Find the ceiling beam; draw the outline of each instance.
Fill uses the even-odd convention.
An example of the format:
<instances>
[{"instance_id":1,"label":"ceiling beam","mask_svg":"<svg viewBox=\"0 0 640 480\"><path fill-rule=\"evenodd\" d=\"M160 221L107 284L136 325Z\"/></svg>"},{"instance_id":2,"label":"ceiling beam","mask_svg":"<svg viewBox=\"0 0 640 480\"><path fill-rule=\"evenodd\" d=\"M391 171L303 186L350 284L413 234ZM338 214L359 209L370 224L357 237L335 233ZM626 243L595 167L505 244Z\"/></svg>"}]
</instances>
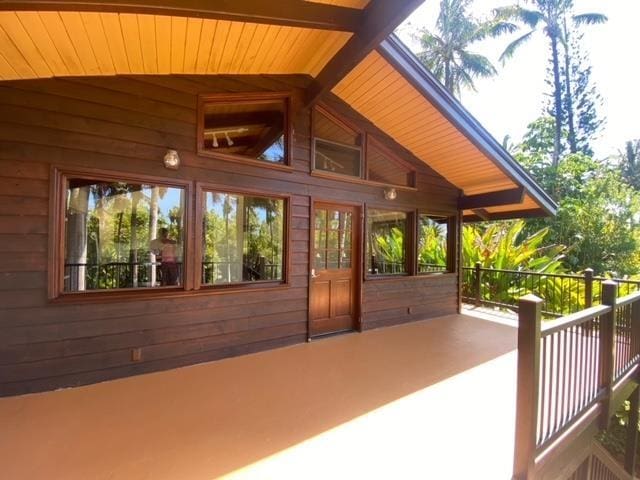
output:
<instances>
[{"instance_id":1,"label":"ceiling beam","mask_svg":"<svg viewBox=\"0 0 640 480\"><path fill-rule=\"evenodd\" d=\"M305 95L304 106L307 107L313 104L336 85L358 64L388 36L403 21L425 0L371 0L362 13L361 23L359 27L347 42L325 66L312 82Z\"/></svg>"},{"instance_id":2,"label":"ceiling beam","mask_svg":"<svg viewBox=\"0 0 640 480\"><path fill-rule=\"evenodd\" d=\"M474 215L463 215L463 222L470 223L484 221L506 220L510 219L527 218L536 218L548 216L548 212L543 209L540 208L536 209L531 209L507 212L491 213L481 209L473 210Z\"/></svg>"},{"instance_id":3,"label":"ceiling beam","mask_svg":"<svg viewBox=\"0 0 640 480\"><path fill-rule=\"evenodd\" d=\"M523 187L520 187L512 189L461 197L458 202L458 208L461 210L472 210L480 208L515 204L519 204L523 202L525 192Z\"/></svg>"},{"instance_id":4,"label":"ceiling beam","mask_svg":"<svg viewBox=\"0 0 640 480\"><path fill-rule=\"evenodd\" d=\"M89 0L0 0L0 11L70 11L128 13L165 15L269 24L352 32L356 31L362 23L363 10L298 0L279 0L275 1L255 0L219 0L215 1L199 0L133 0L111 1Z\"/></svg>"}]
</instances>

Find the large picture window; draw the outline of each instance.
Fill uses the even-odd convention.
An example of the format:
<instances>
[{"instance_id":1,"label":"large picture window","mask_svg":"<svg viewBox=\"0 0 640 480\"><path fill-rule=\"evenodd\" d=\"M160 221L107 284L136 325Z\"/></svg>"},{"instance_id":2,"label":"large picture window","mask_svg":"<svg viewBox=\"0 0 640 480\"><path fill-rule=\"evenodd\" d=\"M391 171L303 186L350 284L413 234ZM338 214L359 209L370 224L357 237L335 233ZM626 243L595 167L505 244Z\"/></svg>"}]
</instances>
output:
<instances>
[{"instance_id":1,"label":"large picture window","mask_svg":"<svg viewBox=\"0 0 640 480\"><path fill-rule=\"evenodd\" d=\"M183 284L184 229L185 191L180 187L118 181L100 181L69 177L66 181L64 236L64 292L79 292L101 290L179 286Z\"/></svg>"},{"instance_id":2,"label":"large picture window","mask_svg":"<svg viewBox=\"0 0 640 480\"><path fill-rule=\"evenodd\" d=\"M407 274L407 234L408 214L404 212L367 209L367 243L366 247L367 271L369 275L400 275Z\"/></svg>"},{"instance_id":3,"label":"large picture window","mask_svg":"<svg viewBox=\"0 0 640 480\"><path fill-rule=\"evenodd\" d=\"M288 98L283 94L247 94L242 96L234 95L205 95L200 98L199 109L199 153L215 155L233 159L245 159L261 161L270 164L284 165L288 163L289 139L287 124L288 106Z\"/></svg>"},{"instance_id":4,"label":"large picture window","mask_svg":"<svg viewBox=\"0 0 640 480\"><path fill-rule=\"evenodd\" d=\"M425 214L418 214L418 273L424 274L425 273L444 272L448 271L448 217L437 216Z\"/></svg>"},{"instance_id":5,"label":"large picture window","mask_svg":"<svg viewBox=\"0 0 640 480\"><path fill-rule=\"evenodd\" d=\"M204 195L202 254L202 285L221 285L245 282L266 281L284 281L285 202L283 199L208 191Z\"/></svg>"}]
</instances>

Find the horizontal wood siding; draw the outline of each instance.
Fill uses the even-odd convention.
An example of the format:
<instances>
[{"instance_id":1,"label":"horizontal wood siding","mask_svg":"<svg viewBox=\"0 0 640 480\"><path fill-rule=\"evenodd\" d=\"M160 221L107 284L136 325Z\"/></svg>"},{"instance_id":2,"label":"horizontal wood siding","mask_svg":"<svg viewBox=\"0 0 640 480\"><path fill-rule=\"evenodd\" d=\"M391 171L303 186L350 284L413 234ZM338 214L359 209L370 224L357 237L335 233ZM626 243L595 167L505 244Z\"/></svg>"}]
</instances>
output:
<instances>
[{"instance_id":1,"label":"horizontal wood siding","mask_svg":"<svg viewBox=\"0 0 640 480\"><path fill-rule=\"evenodd\" d=\"M363 328L368 329L399 324L422 319L452 314L457 312L457 285L458 279L456 274L442 274L440 275L426 275L418 277L408 277L384 280L376 279L365 282L363 290Z\"/></svg>"},{"instance_id":2,"label":"horizontal wood siding","mask_svg":"<svg viewBox=\"0 0 640 480\"><path fill-rule=\"evenodd\" d=\"M309 213L312 199L364 203L386 207L381 188L310 176L310 114L296 109L308 80L300 76L156 76L138 77L78 78L0 82L0 397L88 383L207 361L305 341L307 337L309 230ZM49 244L50 177L53 166L63 168L92 168L186 180L291 195L290 259L289 284L281 287L229 292L205 290L155 296L148 293L136 298L106 294L96 300L47 300ZM199 93L293 90L294 113L293 173L196 155L196 102ZM363 328L367 328L455 312L456 286L454 274L420 278L367 281L363 284ZM437 213L455 214L458 191L405 152L399 152L416 166L418 191L400 191L394 208L427 208ZM161 159L168 148L178 149L183 164L176 172L165 170ZM376 130L353 111L349 114L366 129ZM141 347L142 361L132 362L131 349ZM334 97L334 106L348 112L348 108Z\"/></svg>"}]
</instances>

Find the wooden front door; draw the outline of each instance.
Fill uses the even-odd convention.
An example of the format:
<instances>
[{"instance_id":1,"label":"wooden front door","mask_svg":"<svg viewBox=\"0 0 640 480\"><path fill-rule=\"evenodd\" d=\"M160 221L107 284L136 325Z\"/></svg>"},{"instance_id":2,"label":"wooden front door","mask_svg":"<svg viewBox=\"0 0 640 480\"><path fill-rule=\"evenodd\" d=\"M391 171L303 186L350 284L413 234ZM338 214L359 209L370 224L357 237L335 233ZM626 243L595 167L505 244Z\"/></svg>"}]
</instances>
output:
<instances>
[{"instance_id":1,"label":"wooden front door","mask_svg":"<svg viewBox=\"0 0 640 480\"><path fill-rule=\"evenodd\" d=\"M350 330L355 329L357 314L358 270L359 218L358 207L320 203L314 204L312 245L313 244L310 287L310 332L311 336Z\"/></svg>"}]
</instances>

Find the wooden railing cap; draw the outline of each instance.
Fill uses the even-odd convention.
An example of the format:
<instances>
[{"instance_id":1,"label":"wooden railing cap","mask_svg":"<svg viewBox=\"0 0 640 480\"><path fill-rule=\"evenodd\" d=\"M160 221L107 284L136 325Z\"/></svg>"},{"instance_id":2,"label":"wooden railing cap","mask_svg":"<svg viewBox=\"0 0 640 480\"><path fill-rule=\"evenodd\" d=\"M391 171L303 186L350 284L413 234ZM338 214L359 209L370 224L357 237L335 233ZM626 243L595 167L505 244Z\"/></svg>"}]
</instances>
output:
<instances>
[{"instance_id":1,"label":"wooden railing cap","mask_svg":"<svg viewBox=\"0 0 640 480\"><path fill-rule=\"evenodd\" d=\"M544 300L537 296L533 294L527 294L527 295L520 297L519 302L524 302L541 303L539 304L544 303Z\"/></svg>"}]
</instances>

